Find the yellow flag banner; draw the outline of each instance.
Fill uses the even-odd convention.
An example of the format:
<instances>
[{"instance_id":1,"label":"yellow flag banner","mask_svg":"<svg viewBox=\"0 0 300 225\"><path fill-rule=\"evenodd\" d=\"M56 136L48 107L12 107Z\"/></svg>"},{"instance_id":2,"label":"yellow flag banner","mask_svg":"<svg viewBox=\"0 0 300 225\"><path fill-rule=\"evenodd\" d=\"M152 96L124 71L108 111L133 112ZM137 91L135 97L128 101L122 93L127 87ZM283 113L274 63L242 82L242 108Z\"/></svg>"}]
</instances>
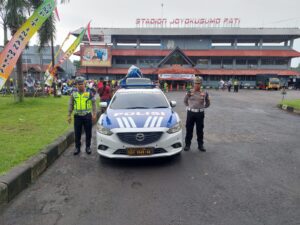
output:
<instances>
[{"instance_id":1,"label":"yellow flag banner","mask_svg":"<svg viewBox=\"0 0 300 225\"><path fill-rule=\"evenodd\" d=\"M66 60L74 53L77 47L78 47L82 40L84 35L85 35L86 31L86 28L84 28L80 34L75 40L71 46L70 46L63 56L59 59L57 64L53 67L56 68L63 64L65 61Z\"/></svg>"},{"instance_id":2,"label":"yellow flag banner","mask_svg":"<svg viewBox=\"0 0 300 225\"><path fill-rule=\"evenodd\" d=\"M51 70L47 70L45 73L45 75L46 79L45 84L49 86L53 86L52 85L54 78L55 75L57 71L57 68L64 63L64 61L70 57L75 51L77 47L78 47L81 42L86 31L86 27L85 29L83 29L79 36L78 36L62 57L58 60L58 63L53 66Z\"/></svg>"},{"instance_id":3,"label":"yellow flag banner","mask_svg":"<svg viewBox=\"0 0 300 225\"><path fill-rule=\"evenodd\" d=\"M0 55L0 89L1 89L10 75L20 55L27 44L31 38L37 31L42 25L45 21L52 13L55 8L55 0L44 0L44 2L37 8L29 19L22 25L2 51Z\"/></svg>"}]
</instances>

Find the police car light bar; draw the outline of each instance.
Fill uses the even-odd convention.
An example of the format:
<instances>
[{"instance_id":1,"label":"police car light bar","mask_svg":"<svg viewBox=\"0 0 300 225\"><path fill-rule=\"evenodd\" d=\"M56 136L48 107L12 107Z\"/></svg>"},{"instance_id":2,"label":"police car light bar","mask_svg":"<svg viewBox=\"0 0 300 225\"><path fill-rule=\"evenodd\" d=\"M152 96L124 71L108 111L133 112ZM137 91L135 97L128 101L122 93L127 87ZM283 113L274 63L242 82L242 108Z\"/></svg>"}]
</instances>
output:
<instances>
[{"instance_id":1,"label":"police car light bar","mask_svg":"<svg viewBox=\"0 0 300 225\"><path fill-rule=\"evenodd\" d=\"M125 84L121 84L120 87L123 88L154 88L156 87L149 78L127 78Z\"/></svg>"},{"instance_id":2,"label":"police car light bar","mask_svg":"<svg viewBox=\"0 0 300 225\"><path fill-rule=\"evenodd\" d=\"M119 87L127 89L134 88L154 88L157 86L154 84L124 84L126 85L122 85Z\"/></svg>"}]
</instances>

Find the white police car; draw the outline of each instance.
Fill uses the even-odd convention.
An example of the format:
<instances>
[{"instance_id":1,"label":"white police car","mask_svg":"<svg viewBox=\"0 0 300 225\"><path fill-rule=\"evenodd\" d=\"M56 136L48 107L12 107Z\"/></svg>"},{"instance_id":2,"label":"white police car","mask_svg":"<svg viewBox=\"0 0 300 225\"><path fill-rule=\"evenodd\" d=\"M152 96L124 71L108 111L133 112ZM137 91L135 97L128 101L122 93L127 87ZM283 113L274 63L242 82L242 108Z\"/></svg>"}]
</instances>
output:
<instances>
[{"instance_id":1,"label":"white police car","mask_svg":"<svg viewBox=\"0 0 300 225\"><path fill-rule=\"evenodd\" d=\"M177 105L175 101L169 102L164 94L160 89L154 88L149 88L149 85L143 86L138 85L130 88L128 84L127 88L122 88L117 91L113 97L105 113L102 114L97 124L97 151L101 156L109 158L141 158L164 157L175 155L181 152L183 147L182 134L182 127L180 119L177 113L171 109ZM103 107L107 103L101 103Z\"/></svg>"}]
</instances>

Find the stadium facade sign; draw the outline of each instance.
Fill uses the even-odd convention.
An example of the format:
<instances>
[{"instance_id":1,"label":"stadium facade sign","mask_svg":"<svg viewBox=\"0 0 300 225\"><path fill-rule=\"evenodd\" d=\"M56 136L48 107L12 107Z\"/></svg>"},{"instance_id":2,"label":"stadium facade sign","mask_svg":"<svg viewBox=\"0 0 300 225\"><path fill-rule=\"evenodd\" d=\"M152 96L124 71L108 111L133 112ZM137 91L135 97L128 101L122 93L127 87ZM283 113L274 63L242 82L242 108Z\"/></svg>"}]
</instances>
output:
<instances>
[{"instance_id":1,"label":"stadium facade sign","mask_svg":"<svg viewBox=\"0 0 300 225\"><path fill-rule=\"evenodd\" d=\"M136 21L136 27L166 27L164 28L173 27L211 27L209 26L218 27L216 26L226 27L230 26L231 27L239 27L241 20L240 18L175 18L170 20L165 18L137 18Z\"/></svg>"}]
</instances>

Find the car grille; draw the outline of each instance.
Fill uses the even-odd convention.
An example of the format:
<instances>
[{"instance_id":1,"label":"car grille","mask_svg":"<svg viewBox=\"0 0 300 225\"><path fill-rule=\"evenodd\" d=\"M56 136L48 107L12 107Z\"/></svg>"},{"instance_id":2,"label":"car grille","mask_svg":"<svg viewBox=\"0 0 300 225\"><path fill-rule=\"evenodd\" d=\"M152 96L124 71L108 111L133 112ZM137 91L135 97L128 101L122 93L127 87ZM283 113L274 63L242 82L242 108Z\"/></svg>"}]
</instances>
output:
<instances>
[{"instance_id":1,"label":"car grille","mask_svg":"<svg viewBox=\"0 0 300 225\"><path fill-rule=\"evenodd\" d=\"M164 132L127 132L125 133L117 133L118 136L121 141L128 144L133 145L145 145L158 141L161 137L163 133ZM142 136L144 138L137 138L137 136L141 137Z\"/></svg>"},{"instance_id":2,"label":"car grille","mask_svg":"<svg viewBox=\"0 0 300 225\"><path fill-rule=\"evenodd\" d=\"M167 151L165 149L161 148L156 148L153 150L153 154L157 154L166 153ZM116 150L113 154L126 155L127 155L127 150L125 149L120 149Z\"/></svg>"}]
</instances>

